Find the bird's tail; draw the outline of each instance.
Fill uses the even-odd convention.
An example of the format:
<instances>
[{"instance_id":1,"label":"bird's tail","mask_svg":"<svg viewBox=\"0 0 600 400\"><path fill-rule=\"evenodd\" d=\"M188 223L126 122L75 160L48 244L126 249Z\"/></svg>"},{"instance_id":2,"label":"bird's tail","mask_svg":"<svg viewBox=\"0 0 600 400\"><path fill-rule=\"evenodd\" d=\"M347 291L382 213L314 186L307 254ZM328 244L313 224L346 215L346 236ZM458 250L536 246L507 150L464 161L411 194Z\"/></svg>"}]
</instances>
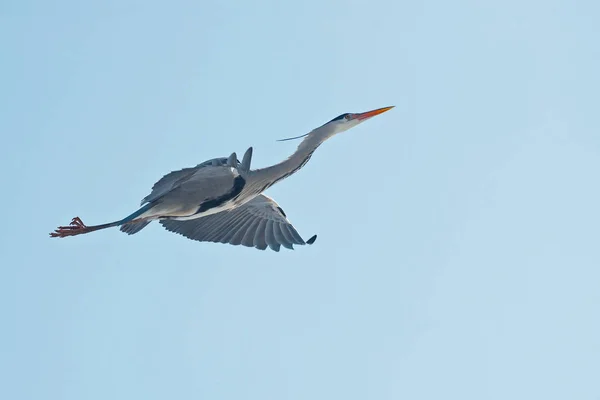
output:
<instances>
[{"instance_id":1,"label":"bird's tail","mask_svg":"<svg viewBox=\"0 0 600 400\"><path fill-rule=\"evenodd\" d=\"M136 222L132 222L126 223L120 226L120 231L121 231L130 235L134 234L138 232L148 225L151 221L149 220L141 220L143 221Z\"/></svg>"}]
</instances>

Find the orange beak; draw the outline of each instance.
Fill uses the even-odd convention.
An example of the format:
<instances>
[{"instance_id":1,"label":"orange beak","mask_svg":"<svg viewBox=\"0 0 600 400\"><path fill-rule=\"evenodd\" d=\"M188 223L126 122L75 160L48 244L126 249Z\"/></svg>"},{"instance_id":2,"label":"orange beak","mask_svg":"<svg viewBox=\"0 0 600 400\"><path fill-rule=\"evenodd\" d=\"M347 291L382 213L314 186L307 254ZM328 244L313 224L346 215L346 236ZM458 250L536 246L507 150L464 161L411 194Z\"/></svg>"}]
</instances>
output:
<instances>
[{"instance_id":1,"label":"orange beak","mask_svg":"<svg viewBox=\"0 0 600 400\"><path fill-rule=\"evenodd\" d=\"M354 119L359 119L357 120L362 121L366 119L371 118L375 116L383 113L395 107L393 106L389 106L391 107L386 107L362 113L354 114Z\"/></svg>"}]
</instances>

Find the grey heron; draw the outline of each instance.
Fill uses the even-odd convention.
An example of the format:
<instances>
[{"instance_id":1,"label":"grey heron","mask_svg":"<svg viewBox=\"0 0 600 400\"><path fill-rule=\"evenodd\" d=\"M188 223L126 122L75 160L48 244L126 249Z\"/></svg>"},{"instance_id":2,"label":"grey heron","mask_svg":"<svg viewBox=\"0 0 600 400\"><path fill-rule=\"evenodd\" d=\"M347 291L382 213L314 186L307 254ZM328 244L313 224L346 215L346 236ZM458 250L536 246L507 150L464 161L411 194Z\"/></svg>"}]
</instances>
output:
<instances>
[{"instance_id":1,"label":"grey heron","mask_svg":"<svg viewBox=\"0 0 600 400\"><path fill-rule=\"evenodd\" d=\"M271 186L297 172L307 163L317 148L328 139L392 108L392 106L361 113L345 113L304 135L282 140L303 139L293 154L283 161L269 167L251 170L250 166L253 151L252 146L247 150L240 163L235 152L228 157L211 159L196 166L170 172L155 183L150 194L141 200L141 208L121 220L105 224L90 226L85 225L79 217L75 217L68 226L61 226L51 233L51 237L63 237L79 235L111 227L120 227L121 231L131 235L138 232L155 219L167 230L197 241L216 242L253 247L263 250L268 247L279 252L281 245L292 250L294 245L312 244L316 240L316 235L305 241L298 233L281 208L274 200L263 194Z\"/></svg>"}]
</instances>

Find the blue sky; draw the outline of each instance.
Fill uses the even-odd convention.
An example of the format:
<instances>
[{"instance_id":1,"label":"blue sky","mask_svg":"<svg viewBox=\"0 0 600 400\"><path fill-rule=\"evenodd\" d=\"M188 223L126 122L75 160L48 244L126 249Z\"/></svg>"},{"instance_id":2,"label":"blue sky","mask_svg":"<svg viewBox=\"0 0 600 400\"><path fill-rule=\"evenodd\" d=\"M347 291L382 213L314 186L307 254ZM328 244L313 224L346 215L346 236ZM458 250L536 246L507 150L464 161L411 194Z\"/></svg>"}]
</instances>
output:
<instances>
[{"instance_id":1,"label":"blue sky","mask_svg":"<svg viewBox=\"0 0 600 400\"><path fill-rule=\"evenodd\" d=\"M591 1L458 1L207 2L142 3L109 3L91 8L78 2L7 1L0 5L0 112L3 227L0 278L0 397L10 399L132 399L196 398L219 399L566 399L597 399L600 395L600 245L600 200L599 33L600 5ZM114 220L129 214L164 173L254 146L254 167L275 163L290 154L298 143L274 140L304 133L344 112L359 112L390 105L397 108L325 143L301 172L269 189L303 236L320 235L314 246L278 253L189 241L154 224L130 238L115 229L63 240L50 240L47 233L77 214L90 225Z\"/></svg>"}]
</instances>

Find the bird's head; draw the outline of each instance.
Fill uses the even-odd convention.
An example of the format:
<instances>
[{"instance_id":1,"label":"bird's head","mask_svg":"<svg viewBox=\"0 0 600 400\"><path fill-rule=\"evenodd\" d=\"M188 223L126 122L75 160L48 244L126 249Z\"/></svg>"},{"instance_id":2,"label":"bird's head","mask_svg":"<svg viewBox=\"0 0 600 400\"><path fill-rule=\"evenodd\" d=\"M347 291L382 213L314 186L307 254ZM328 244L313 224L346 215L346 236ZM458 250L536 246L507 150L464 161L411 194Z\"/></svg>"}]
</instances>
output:
<instances>
[{"instance_id":1,"label":"bird's head","mask_svg":"<svg viewBox=\"0 0 600 400\"><path fill-rule=\"evenodd\" d=\"M318 138L320 141L325 140L337 134L345 131L375 116L383 113L393 108L393 106L376 109L371 111L360 113L347 113L340 115L312 131L307 134L295 137L279 140L282 141L291 140L301 138L306 136Z\"/></svg>"},{"instance_id":2,"label":"bird's head","mask_svg":"<svg viewBox=\"0 0 600 400\"><path fill-rule=\"evenodd\" d=\"M393 108L393 106L389 107L386 107L366 112L360 113L346 113L339 116L335 118L323 125L323 127L331 127L335 134L343 132L373 117L380 114L385 112Z\"/></svg>"}]
</instances>

